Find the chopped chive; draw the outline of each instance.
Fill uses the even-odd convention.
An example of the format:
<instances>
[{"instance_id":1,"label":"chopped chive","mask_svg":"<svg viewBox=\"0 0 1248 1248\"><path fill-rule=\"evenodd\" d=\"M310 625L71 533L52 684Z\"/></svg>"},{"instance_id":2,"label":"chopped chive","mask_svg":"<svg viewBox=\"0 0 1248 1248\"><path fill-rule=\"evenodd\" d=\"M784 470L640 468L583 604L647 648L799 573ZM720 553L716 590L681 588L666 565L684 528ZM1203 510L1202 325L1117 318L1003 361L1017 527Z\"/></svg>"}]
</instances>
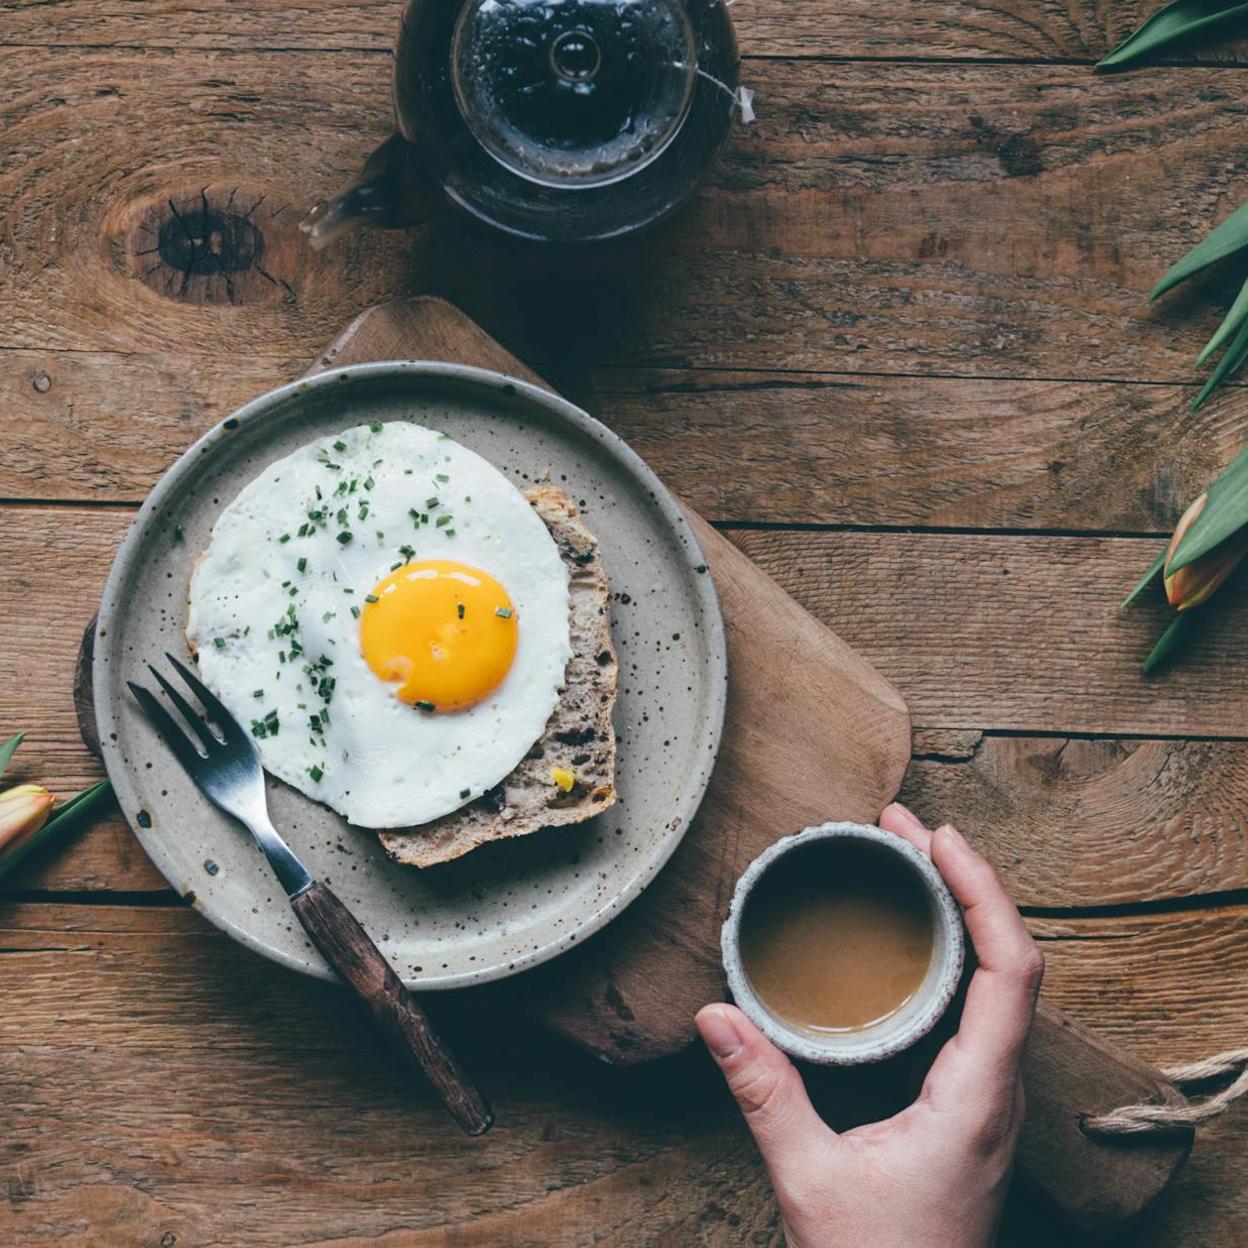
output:
<instances>
[{"instance_id":1,"label":"chopped chive","mask_svg":"<svg viewBox=\"0 0 1248 1248\"><path fill-rule=\"evenodd\" d=\"M495 609L496 616L505 619L509 619L513 616L514 612L511 607L504 607L500 606Z\"/></svg>"},{"instance_id":2,"label":"chopped chive","mask_svg":"<svg viewBox=\"0 0 1248 1248\"><path fill-rule=\"evenodd\" d=\"M449 476L443 473L437 473L434 479L439 483L445 483L449 482Z\"/></svg>"},{"instance_id":3,"label":"chopped chive","mask_svg":"<svg viewBox=\"0 0 1248 1248\"><path fill-rule=\"evenodd\" d=\"M362 501L359 505L358 519L362 521L367 518L369 510L367 502Z\"/></svg>"},{"instance_id":4,"label":"chopped chive","mask_svg":"<svg viewBox=\"0 0 1248 1248\"><path fill-rule=\"evenodd\" d=\"M313 765L308 768L308 774L314 782L319 782L322 778L324 773L322 768L317 765Z\"/></svg>"},{"instance_id":5,"label":"chopped chive","mask_svg":"<svg viewBox=\"0 0 1248 1248\"><path fill-rule=\"evenodd\" d=\"M332 445L334 450L340 453L347 449L346 443L340 440L336 440Z\"/></svg>"},{"instance_id":6,"label":"chopped chive","mask_svg":"<svg viewBox=\"0 0 1248 1248\"><path fill-rule=\"evenodd\" d=\"M448 513L437 518L435 525L436 528L441 528L451 523L452 518Z\"/></svg>"},{"instance_id":7,"label":"chopped chive","mask_svg":"<svg viewBox=\"0 0 1248 1248\"><path fill-rule=\"evenodd\" d=\"M301 573L306 572L308 562L306 557L300 557L297 561L297 570Z\"/></svg>"},{"instance_id":8,"label":"chopped chive","mask_svg":"<svg viewBox=\"0 0 1248 1248\"><path fill-rule=\"evenodd\" d=\"M465 618L465 604L461 602L457 604L457 615L459 619Z\"/></svg>"},{"instance_id":9,"label":"chopped chive","mask_svg":"<svg viewBox=\"0 0 1248 1248\"><path fill-rule=\"evenodd\" d=\"M214 637L213 641L214 645L217 649L225 649L225 639L221 637Z\"/></svg>"},{"instance_id":10,"label":"chopped chive","mask_svg":"<svg viewBox=\"0 0 1248 1248\"><path fill-rule=\"evenodd\" d=\"M459 798L464 799L470 796L471 789L464 788L459 791Z\"/></svg>"},{"instance_id":11,"label":"chopped chive","mask_svg":"<svg viewBox=\"0 0 1248 1248\"><path fill-rule=\"evenodd\" d=\"M456 531L452 528L448 528L444 530L445 537L452 538L456 536Z\"/></svg>"},{"instance_id":12,"label":"chopped chive","mask_svg":"<svg viewBox=\"0 0 1248 1248\"><path fill-rule=\"evenodd\" d=\"M426 701L418 701L414 704L416 708L422 711L429 712L433 712L436 708L433 703Z\"/></svg>"},{"instance_id":13,"label":"chopped chive","mask_svg":"<svg viewBox=\"0 0 1248 1248\"><path fill-rule=\"evenodd\" d=\"M379 597L371 593L365 596L365 602L370 604L379 602Z\"/></svg>"},{"instance_id":14,"label":"chopped chive","mask_svg":"<svg viewBox=\"0 0 1248 1248\"><path fill-rule=\"evenodd\" d=\"M291 535L288 533L279 536L279 543L284 544L291 540Z\"/></svg>"},{"instance_id":15,"label":"chopped chive","mask_svg":"<svg viewBox=\"0 0 1248 1248\"><path fill-rule=\"evenodd\" d=\"M353 604L350 608L352 614L354 618L359 619L361 612L359 607Z\"/></svg>"},{"instance_id":16,"label":"chopped chive","mask_svg":"<svg viewBox=\"0 0 1248 1248\"><path fill-rule=\"evenodd\" d=\"M253 691L253 698L259 699L263 697L264 693L264 689L257 689Z\"/></svg>"},{"instance_id":17,"label":"chopped chive","mask_svg":"<svg viewBox=\"0 0 1248 1248\"><path fill-rule=\"evenodd\" d=\"M338 533L337 538L338 543L344 546L350 543L353 539L353 534L349 531L345 530Z\"/></svg>"},{"instance_id":18,"label":"chopped chive","mask_svg":"<svg viewBox=\"0 0 1248 1248\"><path fill-rule=\"evenodd\" d=\"M174 542L179 543L184 540L185 532L183 527L180 523L174 525L173 532L173 538Z\"/></svg>"},{"instance_id":19,"label":"chopped chive","mask_svg":"<svg viewBox=\"0 0 1248 1248\"><path fill-rule=\"evenodd\" d=\"M433 510L437 508L439 504L439 499L435 496L426 500L425 504L426 510Z\"/></svg>"},{"instance_id":20,"label":"chopped chive","mask_svg":"<svg viewBox=\"0 0 1248 1248\"><path fill-rule=\"evenodd\" d=\"M364 480L364 490L370 491L374 488L375 482L371 474Z\"/></svg>"},{"instance_id":21,"label":"chopped chive","mask_svg":"<svg viewBox=\"0 0 1248 1248\"><path fill-rule=\"evenodd\" d=\"M379 422L374 422L370 424L370 428L371 432L376 433L380 432L382 429L382 424Z\"/></svg>"}]
</instances>

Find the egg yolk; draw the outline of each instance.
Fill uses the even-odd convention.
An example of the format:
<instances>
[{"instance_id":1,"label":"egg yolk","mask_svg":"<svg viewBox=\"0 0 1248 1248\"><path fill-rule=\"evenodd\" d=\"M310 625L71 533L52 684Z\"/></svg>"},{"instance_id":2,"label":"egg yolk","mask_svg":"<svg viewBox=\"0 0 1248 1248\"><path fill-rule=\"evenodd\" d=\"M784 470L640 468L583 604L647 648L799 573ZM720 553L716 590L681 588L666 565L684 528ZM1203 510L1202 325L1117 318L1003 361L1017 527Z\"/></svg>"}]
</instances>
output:
<instances>
[{"instance_id":1,"label":"egg yolk","mask_svg":"<svg viewBox=\"0 0 1248 1248\"><path fill-rule=\"evenodd\" d=\"M360 651L373 673L387 683L400 682L395 695L405 702L426 711L451 712L469 708L490 695L504 681L515 656L518 640L518 619L507 592L497 580L481 570L452 561L437 560L407 564L384 579L367 595L360 619Z\"/></svg>"}]
</instances>

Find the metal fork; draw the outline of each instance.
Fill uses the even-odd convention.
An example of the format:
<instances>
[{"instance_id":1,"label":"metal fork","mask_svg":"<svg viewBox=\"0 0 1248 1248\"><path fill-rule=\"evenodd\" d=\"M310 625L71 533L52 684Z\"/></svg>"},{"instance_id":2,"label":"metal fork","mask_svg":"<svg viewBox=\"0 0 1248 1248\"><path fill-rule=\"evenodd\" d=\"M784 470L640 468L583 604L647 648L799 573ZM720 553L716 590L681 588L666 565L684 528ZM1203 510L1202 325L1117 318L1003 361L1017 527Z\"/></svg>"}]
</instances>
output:
<instances>
[{"instance_id":1,"label":"metal fork","mask_svg":"<svg viewBox=\"0 0 1248 1248\"><path fill-rule=\"evenodd\" d=\"M268 813L262 769L254 742L215 695L175 657L165 656L207 714L199 714L182 693L151 664L148 669L180 715L191 735L183 731L153 692L134 682L126 682L151 724L197 786L215 805L246 826L258 842L289 898L292 909L322 955L368 1007L381 1028L425 1074L452 1115L469 1135L481 1135L493 1124L492 1112L431 1026L425 1014L353 914L325 884L315 879L274 828Z\"/></svg>"}]
</instances>

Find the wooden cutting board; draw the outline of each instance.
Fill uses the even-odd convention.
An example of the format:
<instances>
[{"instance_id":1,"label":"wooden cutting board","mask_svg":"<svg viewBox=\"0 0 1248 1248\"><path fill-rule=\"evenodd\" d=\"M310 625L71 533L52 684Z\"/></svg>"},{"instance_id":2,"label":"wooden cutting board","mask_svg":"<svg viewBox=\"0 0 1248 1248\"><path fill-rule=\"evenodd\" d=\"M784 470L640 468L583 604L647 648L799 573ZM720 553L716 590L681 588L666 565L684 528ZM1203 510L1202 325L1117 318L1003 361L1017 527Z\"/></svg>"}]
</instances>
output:
<instances>
[{"instance_id":1,"label":"wooden cutting board","mask_svg":"<svg viewBox=\"0 0 1248 1248\"><path fill-rule=\"evenodd\" d=\"M740 551L686 507L719 593L727 634L731 686L720 755L699 815L656 881L623 914L579 949L510 982L504 990L539 1013L553 1029L607 1061L629 1065L677 1053L692 1042L695 1010L726 993L719 955L719 932L736 879L751 859L781 836L833 818L873 822L898 790L910 756L910 722L902 696L870 664L796 603ZM1079 1118L1131 1102L1183 1098L1159 1073L1042 1003L1024 1063L1028 1110L1019 1156L1026 1179L1087 1233L1109 1233L1147 1209L1180 1169L1192 1144L1190 1131L1156 1141L1100 1142L1083 1135ZM427 358L480 366L546 385L460 311L439 299L416 298L376 305L361 314L308 372L375 360ZM89 695L76 698L85 739L93 745Z\"/></svg>"}]
</instances>

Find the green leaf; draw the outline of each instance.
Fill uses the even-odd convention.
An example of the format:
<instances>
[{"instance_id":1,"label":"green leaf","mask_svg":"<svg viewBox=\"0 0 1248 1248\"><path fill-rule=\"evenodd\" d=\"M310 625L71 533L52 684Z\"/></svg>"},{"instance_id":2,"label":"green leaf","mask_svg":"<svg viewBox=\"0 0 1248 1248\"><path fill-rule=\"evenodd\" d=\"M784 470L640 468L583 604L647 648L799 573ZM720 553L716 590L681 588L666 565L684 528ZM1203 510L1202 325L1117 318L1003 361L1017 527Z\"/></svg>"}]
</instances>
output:
<instances>
[{"instance_id":1,"label":"green leaf","mask_svg":"<svg viewBox=\"0 0 1248 1248\"><path fill-rule=\"evenodd\" d=\"M0 860L0 879L9 872L38 846L51 837L65 832L93 810L111 791L110 781L105 779L69 799L51 816L38 833Z\"/></svg>"},{"instance_id":2,"label":"green leaf","mask_svg":"<svg viewBox=\"0 0 1248 1248\"><path fill-rule=\"evenodd\" d=\"M1248 4L1240 0L1174 0L1160 9L1130 36L1096 65L1097 70L1119 68L1149 56L1172 44L1248 14Z\"/></svg>"},{"instance_id":3,"label":"green leaf","mask_svg":"<svg viewBox=\"0 0 1248 1248\"><path fill-rule=\"evenodd\" d=\"M1186 642L1190 632L1195 611L1185 611L1177 614L1168 628L1154 646L1143 665L1143 671L1146 675L1152 673L1176 656Z\"/></svg>"},{"instance_id":4,"label":"green leaf","mask_svg":"<svg viewBox=\"0 0 1248 1248\"><path fill-rule=\"evenodd\" d=\"M1149 294L1150 302L1206 267L1239 251L1248 246L1248 204L1244 204L1228 217L1170 268ZM1244 7L1248 13L1248 3Z\"/></svg>"},{"instance_id":5,"label":"green leaf","mask_svg":"<svg viewBox=\"0 0 1248 1248\"><path fill-rule=\"evenodd\" d=\"M0 778L4 774L14 754L24 738L25 732L18 732L0 747Z\"/></svg>"},{"instance_id":6,"label":"green leaf","mask_svg":"<svg viewBox=\"0 0 1248 1248\"><path fill-rule=\"evenodd\" d=\"M1217 351L1248 318L1248 280L1246 280L1239 294L1216 331L1197 357L1197 365L1203 364Z\"/></svg>"},{"instance_id":7,"label":"green leaf","mask_svg":"<svg viewBox=\"0 0 1248 1248\"><path fill-rule=\"evenodd\" d=\"M1189 411L1194 414L1201 408L1219 384L1238 369L1248 354L1248 322L1245 322L1240 328L1231 344L1207 381L1190 405Z\"/></svg>"},{"instance_id":8,"label":"green leaf","mask_svg":"<svg viewBox=\"0 0 1248 1248\"><path fill-rule=\"evenodd\" d=\"M1163 571L1167 547L1163 546L1162 550L1149 568L1122 603L1120 609L1124 609L1132 604Z\"/></svg>"},{"instance_id":9,"label":"green leaf","mask_svg":"<svg viewBox=\"0 0 1248 1248\"><path fill-rule=\"evenodd\" d=\"M1186 566L1218 545L1248 522L1248 447L1244 447L1226 469L1208 489L1208 501L1175 550L1170 566L1171 573Z\"/></svg>"}]
</instances>

